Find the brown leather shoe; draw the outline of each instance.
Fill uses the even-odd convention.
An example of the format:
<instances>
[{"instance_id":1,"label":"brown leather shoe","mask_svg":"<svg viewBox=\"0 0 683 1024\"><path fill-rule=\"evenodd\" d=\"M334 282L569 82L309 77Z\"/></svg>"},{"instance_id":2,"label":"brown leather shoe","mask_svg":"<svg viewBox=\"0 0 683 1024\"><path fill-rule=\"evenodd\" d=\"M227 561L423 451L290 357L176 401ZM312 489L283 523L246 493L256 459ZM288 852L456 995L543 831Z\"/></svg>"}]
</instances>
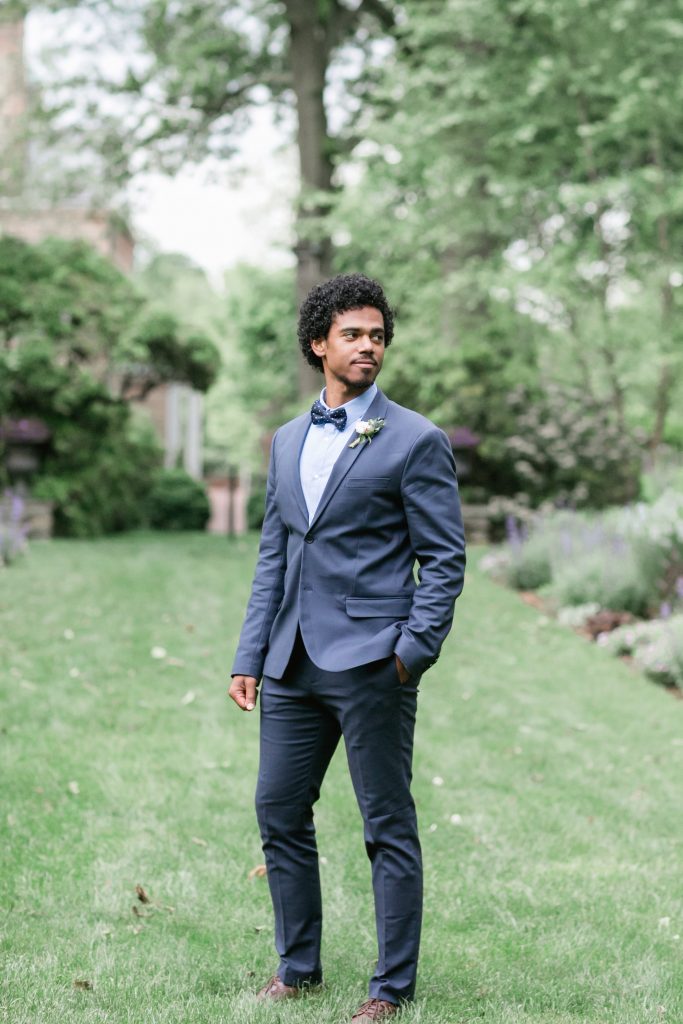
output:
<instances>
[{"instance_id":1,"label":"brown leather shoe","mask_svg":"<svg viewBox=\"0 0 683 1024\"><path fill-rule=\"evenodd\" d=\"M362 1004L352 1016L351 1021L357 1024L365 1024L369 1022L383 1021L399 1011L399 1006L389 1001L375 998L371 998Z\"/></svg>"},{"instance_id":2,"label":"brown leather shoe","mask_svg":"<svg viewBox=\"0 0 683 1024\"><path fill-rule=\"evenodd\" d=\"M304 983L298 986L285 985L277 974L270 978L262 988L258 992L256 998L262 1000L275 1000L298 997L307 992L315 991L321 988L321 984L317 984Z\"/></svg>"}]
</instances>

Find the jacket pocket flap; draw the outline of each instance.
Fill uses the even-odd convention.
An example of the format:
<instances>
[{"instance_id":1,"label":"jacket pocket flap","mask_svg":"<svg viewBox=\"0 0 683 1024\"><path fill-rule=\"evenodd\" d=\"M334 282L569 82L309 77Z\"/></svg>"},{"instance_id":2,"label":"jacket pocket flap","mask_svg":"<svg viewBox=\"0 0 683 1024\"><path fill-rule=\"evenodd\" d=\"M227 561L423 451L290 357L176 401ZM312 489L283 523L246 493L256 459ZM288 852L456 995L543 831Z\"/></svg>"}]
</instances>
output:
<instances>
[{"instance_id":1,"label":"jacket pocket flap","mask_svg":"<svg viewBox=\"0 0 683 1024\"><path fill-rule=\"evenodd\" d=\"M379 476L360 476L356 475L347 477L346 484L346 488L370 488L382 490L386 490L391 484L391 478Z\"/></svg>"},{"instance_id":2,"label":"jacket pocket flap","mask_svg":"<svg viewBox=\"0 0 683 1024\"><path fill-rule=\"evenodd\" d=\"M349 616L354 618L381 617L399 619L409 615L412 604L412 596L404 597L380 597L374 598L346 597L346 611Z\"/></svg>"}]
</instances>

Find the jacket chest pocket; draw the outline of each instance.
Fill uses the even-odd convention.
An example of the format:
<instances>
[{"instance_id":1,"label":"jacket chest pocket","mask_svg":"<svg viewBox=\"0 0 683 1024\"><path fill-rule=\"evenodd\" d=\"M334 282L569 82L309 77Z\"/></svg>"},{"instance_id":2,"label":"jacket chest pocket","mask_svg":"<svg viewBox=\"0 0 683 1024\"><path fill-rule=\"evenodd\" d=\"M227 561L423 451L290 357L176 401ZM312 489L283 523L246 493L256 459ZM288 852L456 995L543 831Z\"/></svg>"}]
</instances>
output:
<instances>
[{"instance_id":1,"label":"jacket chest pocket","mask_svg":"<svg viewBox=\"0 0 683 1024\"><path fill-rule=\"evenodd\" d=\"M375 491L381 492L389 490L391 485L391 478L380 476L355 476L347 479L345 486L345 490L351 490L355 492L363 491L369 493Z\"/></svg>"}]
</instances>

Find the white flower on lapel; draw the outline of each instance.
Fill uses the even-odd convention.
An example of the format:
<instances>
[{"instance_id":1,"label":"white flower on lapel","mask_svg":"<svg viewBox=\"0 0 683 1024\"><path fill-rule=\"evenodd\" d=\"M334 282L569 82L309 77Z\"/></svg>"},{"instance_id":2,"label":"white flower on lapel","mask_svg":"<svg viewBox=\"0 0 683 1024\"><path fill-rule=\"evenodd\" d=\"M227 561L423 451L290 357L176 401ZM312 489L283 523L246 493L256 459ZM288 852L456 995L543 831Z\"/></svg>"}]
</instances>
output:
<instances>
[{"instance_id":1,"label":"white flower on lapel","mask_svg":"<svg viewBox=\"0 0 683 1024\"><path fill-rule=\"evenodd\" d=\"M353 448L362 443L370 443L372 439L384 426L384 419L380 418L366 420L357 420L354 424L354 428L358 436L350 443L348 447Z\"/></svg>"}]
</instances>

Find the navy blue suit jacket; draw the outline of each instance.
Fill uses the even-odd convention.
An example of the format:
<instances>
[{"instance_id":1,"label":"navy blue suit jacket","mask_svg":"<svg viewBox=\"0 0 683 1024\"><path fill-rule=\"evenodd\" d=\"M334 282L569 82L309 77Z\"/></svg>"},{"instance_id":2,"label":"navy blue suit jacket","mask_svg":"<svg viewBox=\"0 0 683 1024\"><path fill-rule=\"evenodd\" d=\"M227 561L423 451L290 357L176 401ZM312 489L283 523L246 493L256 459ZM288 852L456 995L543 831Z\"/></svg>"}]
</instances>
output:
<instances>
[{"instance_id":1,"label":"navy blue suit jacket","mask_svg":"<svg viewBox=\"0 0 683 1024\"><path fill-rule=\"evenodd\" d=\"M263 528L255 576L232 672L260 679L263 674L278 679L284 676L299 626L311 661L326 671L342 671L396 653L412 676L418 677L435 662L452 624L455 601L464 586L465 544L454 458L446 435L426 418L393 402L379 390L364 418L384 418L384 427L370 442L344 448L336 461L310 526L300 479L299 457L310 422L309 411L278 428L272 443ZM419 566L417 585L413 573L416 560Z\"/></svg>"}]
</instances>

